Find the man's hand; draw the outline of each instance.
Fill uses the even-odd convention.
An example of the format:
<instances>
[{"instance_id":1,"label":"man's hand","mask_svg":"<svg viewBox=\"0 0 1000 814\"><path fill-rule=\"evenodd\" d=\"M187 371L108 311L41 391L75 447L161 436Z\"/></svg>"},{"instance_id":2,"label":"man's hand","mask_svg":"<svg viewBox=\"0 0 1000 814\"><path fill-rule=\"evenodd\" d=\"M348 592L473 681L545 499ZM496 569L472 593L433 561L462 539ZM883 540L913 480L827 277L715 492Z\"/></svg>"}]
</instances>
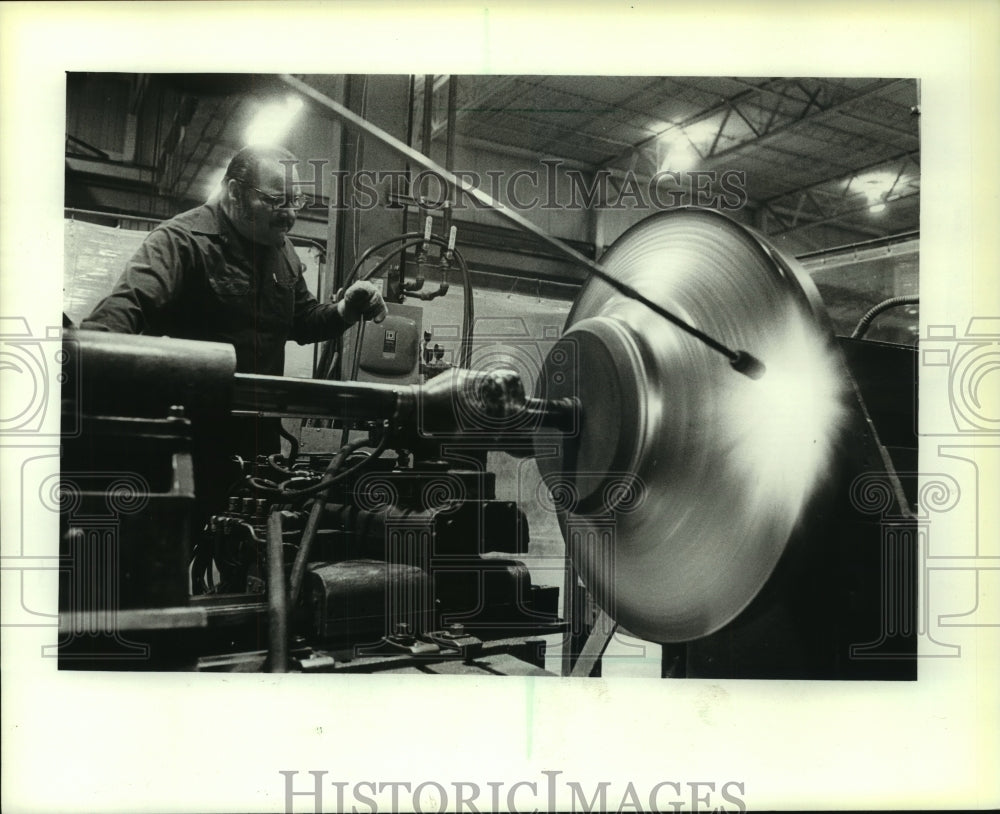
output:
<instances>
[{"instance_id":1,"label":"man's hand","mask_svg":"<svg viewBox=\"0 0 1000 814\"><path fill-rule=\"evenodd\" d=\"M358 322L362 317L376 323L382 322L388 314L387 308L382 296L378 290L372 283L365 281L358 281L351 285L337 304L338 311L348 326Z\"/></svg>"}]
</instances>

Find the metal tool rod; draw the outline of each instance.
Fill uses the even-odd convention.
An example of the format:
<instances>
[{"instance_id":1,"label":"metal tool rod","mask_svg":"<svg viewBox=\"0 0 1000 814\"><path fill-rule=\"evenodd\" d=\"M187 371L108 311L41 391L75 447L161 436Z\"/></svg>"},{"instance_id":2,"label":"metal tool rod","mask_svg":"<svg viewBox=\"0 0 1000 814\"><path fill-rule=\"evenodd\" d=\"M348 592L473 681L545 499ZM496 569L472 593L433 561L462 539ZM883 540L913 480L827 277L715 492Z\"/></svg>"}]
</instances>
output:
<instances>
[{"instance_id":1,"label":"metal tool rod","mask_svg":"<svg viewBox=\"0 0 1000 814\"><path fill-rule=\"evenodd\" d=\"M426 420L425 429L448 430L456 421L453 410L456 403L473 403L469 400L478 398L476 383L490 377L491 373L469 371L464 377L454 381L448 379L434 380L434 385L394 385L364 382L304 379L241 373L233 374L232 411L239 414L268 415L284 417L335 417L348 420L412 419L419 401ZM540 426L569 432L577 425L580 406L574 399L524 399L522 404L505 406L502 394L491 397L500 400L492 406L514 413L521 412ZM431 411L439 421L431 421Z\"/></svg>"},{"instance_id":2,"label":"metal tool rod","mask_svg":"<svg viewBox=\"0 0 1000 814\"><path fill-rule=\"evenodd\" d=\"M451 173L454 169L454 162L457 116L457 95L458 79L457 75L450 75L448 82L448 93L446 127L446 150L445 167ZM457 203L455 189L452 188L447 206L444 211L444 223L443 234L448 235L452 225L453 210ZM427 156L431 155L428 149Z\"/></svg>"},{"instance_id":3,"label":"metal tool rod","mask_svg":"<svg viewBox=\"0 0 1000 814\"><path fill-rule=\"evenodd\" d=\"M298 604L313 543L323 515L327 500L333 487L332 482L329 487L319 492L313 501L301 539L300 546L294 561L290 577L289 598L289 607L295 608ZM355 451L365 445L366 442L357 442L343 446L331 460L324 477L335 475L342 467L347 458Z\"/></svg>"},{"instance_id":4,"label":"metal tool rod","mask_svg":"<svg viewBox=\"0 0 1000 814\"><path fill-rule=\"evenodd\" d=\"M570 673L571 677L590 677L596 664L602 657L618 627L616 623L606 611L601 610L596 619L589 635Z\"/></svg>"},{"instance_id":5,"label":"metal tool rod","mask_svg":"<svg viewBox=\"0 0 1000 814\"><path fill-rule=\"evenodd\" d=\"M236 373L234 377L232 408L236 412L270 415L311 417L337 417L347 419L381 419L392 418L409 391L408 387L374 383L292 378L254 374Z\"/></svg>"},{"instance_id":6,"label":"metal tool rod","mask_svg":"<svg viewBox=\"0 0 1000 814\"><path fill-rule=\"evenodd\" d=\"M269 645L268 672L283 673L288 671L288 606L286 593L283 560L283 531L280 511L272 511L268 519L267 532Z\"/></svg>"},{"instance_id":7,"label":"metal tool rod","mask_svg":"<svg viewBox=\"0 0 1000 814\"><path fill-rule=\"evenodd\" d=\"M538 426L565 432L574 432L578 426L582 408L579 400L575 398L555 399L546 400L537 398L529 397L526 401L524 410Z\"/></svg>"},{"instance_id":8,"label":"metal tool rod","mask_svg":"<svg viewBox=\"0 0 1000 814\"><path fill-rule=\"evenodd\" d=\"M553 248L570 260L584 267L593 275L620 293L641 303L654 312L724 356L741 372L747 373L749 368L756 373L758 368L744 364L749 354L731 349L683 320L639 292L608 274L600 264L586 257L519 214L393 136L354 113L344 106L290 74L283 74L278 77L297 91L333 113L345 124L375 138L405 159L440 176L451 188L460 190Z\"/></svg>"}]
</instances>

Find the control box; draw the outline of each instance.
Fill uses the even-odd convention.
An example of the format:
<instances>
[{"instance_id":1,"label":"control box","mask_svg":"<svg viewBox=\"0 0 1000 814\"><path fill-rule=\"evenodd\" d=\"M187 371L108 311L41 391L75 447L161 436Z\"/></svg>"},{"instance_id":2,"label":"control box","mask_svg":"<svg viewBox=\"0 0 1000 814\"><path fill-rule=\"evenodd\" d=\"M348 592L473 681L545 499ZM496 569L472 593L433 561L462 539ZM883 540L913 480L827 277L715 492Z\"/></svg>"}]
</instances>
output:
<instances>
[{"instance_id":1,"label":"control box","mask_svg":"<svg viewBox=\"0 0 1000 814\"><path fill-rule=\"evenodd\" d=\"M388 302L388 314L382 323L366 322L364 326L357 377L358 381L378 382L396 384L414 384L419 382L419 353L423 311L420 307Z\"/></svg>"}]
</instances>

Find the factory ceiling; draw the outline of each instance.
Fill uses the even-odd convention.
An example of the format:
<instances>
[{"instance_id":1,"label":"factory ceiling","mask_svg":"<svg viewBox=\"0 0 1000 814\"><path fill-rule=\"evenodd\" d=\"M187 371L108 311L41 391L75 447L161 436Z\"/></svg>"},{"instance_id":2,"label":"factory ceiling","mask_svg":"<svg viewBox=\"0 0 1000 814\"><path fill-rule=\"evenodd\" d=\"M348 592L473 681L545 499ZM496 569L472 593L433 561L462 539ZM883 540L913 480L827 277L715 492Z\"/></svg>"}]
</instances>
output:
<instances>
[{"instance_id":1,"label":"factory ceiling","mask_svg":"<svg viewBox=\"0 0 1000 814\"><path fill-rule=\"evenodd\" d=\"M892 78L644 77L572 76L473 76L456 77L455 141L459 147L493 151L523 159L553 158L590 173L605 170L614 178L630 173L647 179L668 168L743 173L753 225L803 252L919 231L920 150L917 80ZM240 146L250 102L271 85L272 78L192 75L167 82L156 75L70 75L67 145L67 176L92 177L95 163L118 164L120 180L152 192L135 205L149 214L171 214L184 202L197 200L208 180ZM436 156L446 136L449 76L416 76L412 82L415 143L418 147L423 101L431 87L431 131ZM109 149L108 131L125 134L121 151ZM158 88L160 101L155 113L148 102ZM322 77L305 77L309 83L323 85ZM111 78L119 79L119 90L112 90ZM164 86L170 100L164 108Z\"/></svg>"},{"instance_id":2,"label":"factory ceiling","mask_svg":"<svg viewBox=\"0 0 1000 814\"><path fill-rule=\"evenodd\" d=\"M861 233L877 236L917 229L919 202L919 139L916 81L893 79L737 78L726 77L672 78L524 76L496 78L471 76L460 78L458 103L460 136L570 159L592 168L633 169L651 174L664 164L664 141L683 137L694 151L694 164L701 170L739 170L747 172L751 201L772 217L770 234L835 221ZM881 200L871 204L867 186L883 177L889 181L878 190Z\"/></svg>"}]
</instances>

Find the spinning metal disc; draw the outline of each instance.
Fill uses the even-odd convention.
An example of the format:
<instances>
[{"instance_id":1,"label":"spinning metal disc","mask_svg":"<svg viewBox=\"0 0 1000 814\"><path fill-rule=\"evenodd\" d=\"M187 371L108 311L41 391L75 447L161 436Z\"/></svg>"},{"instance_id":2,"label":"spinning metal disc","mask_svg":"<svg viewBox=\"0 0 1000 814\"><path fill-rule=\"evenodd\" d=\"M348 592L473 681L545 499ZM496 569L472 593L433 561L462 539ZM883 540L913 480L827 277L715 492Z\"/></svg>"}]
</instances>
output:
<instances>
[{"instance_id":1,"label":"spinning metal disc","mask_svg":"<svg viewBox=\"0 0 1000 814\"><path fill-rule=\"evenodd\" d=\"M615 242L601 261L607 272L730 347L745 349L763 361L768 371L756 381L734 372L724 357L604 283L592 278L577 298L561 338L547 357L538 386L542 398L578 397L582 407L581 426L557 448L538 443L537 461L559 515L569 554L586 586L599 605L628 630L651 641L678 642L706 636L734 618L764 586L829 463L843 415L843 375L822 308L810 281L753 234L718 212L686 209L659 213L634 226Z\"/></svg>"}]
</instances>

